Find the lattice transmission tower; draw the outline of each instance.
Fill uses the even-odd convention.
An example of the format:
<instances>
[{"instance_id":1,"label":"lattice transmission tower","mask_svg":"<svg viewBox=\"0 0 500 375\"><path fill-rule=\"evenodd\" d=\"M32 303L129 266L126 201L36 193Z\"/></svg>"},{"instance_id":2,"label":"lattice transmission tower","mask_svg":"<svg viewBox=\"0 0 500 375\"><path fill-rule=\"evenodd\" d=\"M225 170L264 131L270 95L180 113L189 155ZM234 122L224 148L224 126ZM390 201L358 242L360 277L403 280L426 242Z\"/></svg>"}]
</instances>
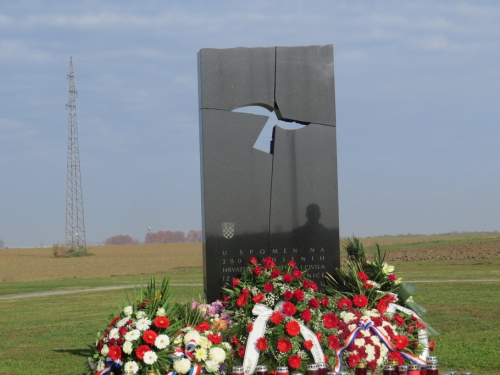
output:
<instances>
[{"instance_id":1,"label":"lattice transmission tower","mask_svg":"<svg viewBox=\"0 0 500 375\"><path fill-rule=\"evenodd\" d=\"M72 58L70 56L70 68L68 76L69 84L69 99L66 107L68 110L68 135L67 158L67 176L66 199L66 234L65 243L68 248L78 252L86 252L86 243L83 204L81 178L79 148L76 107L76 101L77 91L74 84L74 76Z\"/></svg>"}]
</instances>

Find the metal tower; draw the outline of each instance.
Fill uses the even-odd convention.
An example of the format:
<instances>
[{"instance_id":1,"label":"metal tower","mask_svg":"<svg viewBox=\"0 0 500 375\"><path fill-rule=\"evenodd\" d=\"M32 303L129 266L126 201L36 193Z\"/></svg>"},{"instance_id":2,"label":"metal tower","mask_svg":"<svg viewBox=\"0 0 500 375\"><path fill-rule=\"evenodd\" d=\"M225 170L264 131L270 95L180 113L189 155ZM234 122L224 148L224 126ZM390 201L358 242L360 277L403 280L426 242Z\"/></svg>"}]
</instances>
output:
<instances>
[{"instance_id":1,"label":"metal tower","mask_svg":"<svg viewBox=\"0 0 500 375\"><path fill-rule=\"evenodd\" d=\"M67 158L67 177L66 200L66 236L65 243L68 248L78 252L86 252L86 246L84 216L80 167L79 147L76 110L76 100L77 92L74 83L74 78L72 58L70 56L70 68L68 76L69 82L69 99L66 107L68 110L68 135Z\"/></svg>"}]
</instances>

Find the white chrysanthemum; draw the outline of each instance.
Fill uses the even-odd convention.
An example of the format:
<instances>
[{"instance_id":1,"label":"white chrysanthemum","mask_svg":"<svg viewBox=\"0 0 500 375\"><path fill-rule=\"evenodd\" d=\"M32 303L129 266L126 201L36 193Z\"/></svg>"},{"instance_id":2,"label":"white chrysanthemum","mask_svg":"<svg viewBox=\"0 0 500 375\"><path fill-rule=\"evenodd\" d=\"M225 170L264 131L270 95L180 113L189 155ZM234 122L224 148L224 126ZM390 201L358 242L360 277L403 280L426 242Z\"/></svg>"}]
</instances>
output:
<instances>
[{"instance_id":1,"label":"white chrysanthemum","mask_svg":"<svg viewBox=\"0 0 500 375\"><path fill-rule=\"evenodd\" d=\"M214 372L218 371L219 367L219 363L213 360L209 360L205 361L205 368L207 371L208 372Z\"/></svg>"},{"instance_id":2,"label":"white chrysanthemum","mask_svg":"<svg viewBox=\"0 0 500 375\"><path fill-rule=\"evenodd\" d=\"M151 324L151 320L150 320L147 318L140 318L136 323L136 328L141 331L145 331L148 330Z\"/></svg>"},{"instance_id":3,"label":"white chrysanthemum","mask_svg":"<svg viewBox=\"0 0 500 375\"><path fill-rule=\"evenodd\" d=\"M159 349L164 349L169 345L170 341L170 340L168 336L164 334L161 334L157 336L155 340L155 346Z\"/></svg>"},{"instance_id":4,"label":"white chrysanthemum","mask_svg":"<svg viewBox=\"0 0 500 375\"><path fill-rule=\"evenodd\" d=\"M134 341L140 338L141 334L139 330L137 329L133 329L135 330L130 331L125 334L125 340L130 341Z\"/></svg>"},{"instance_id":5,"label":"white chrysanthemum","mask_svg":"<svg viewBox=\"0 0 500 375\"><path fill-rule=\"evenodd\" d=\"M365 340L362 338L358 338L354 340L354 344L359 347L363 347L365 344Z\"/></svg>"},{"instance_id":6,"label":"white chrysanthemum","mask_svg":"<svg viewBox=\"0 0 500 375\"><path fill-rule=\"evenodd\" d=\"M375 335L371 337L371 339L374 344L374 345L379 346L381 345L381 342L378 336Z\"/></svg>"},{"instance_id":7,"label":"white chrysanthemum","mask_svg":"<svg viewBox=\"0 0 500 375\"><path fill-rule=\"evenodd\" d=\"M125 373L130 373L135 374L138 372L139 368L138 364L134 361L129 361L125 363L124 368Z\"/></svg>"},{"instance_id":8,"label":"white chrysanthemum","mask_svg":"<svg viewBox=\"0 0 500 375\"><path fill-rule=\"evenodd\" d=\"M156 316L159 316L164 317L166 314L166 312L164 308L159 308L157 311Z\"/></svg>"},{"instance_id":9,"label":"white chrysanthemum","mask_svg":"<svg viewBox=\"0 0 500 375\"><path fill-rule=\"evenodd\" d=\"M178 359L174 361L173 366L175 371L180 374L185 374L190 370L191 364L190 360L186 358L181 358L183 359Z\"/></svg>"},{"instance_id":10,"label":"white chrysanthemum","mask_svg":"<svg viewBox=\"0 0 500 375\"><path fill-rule=\"evenodd\" d=\"M112 328L108 335L108 338L117 340L118 339L120 338L120 334L118 329L116 328Z\"/></svg>"},{"instance_id":11,"label":"white chrysanthemum","mask_svg":"<svg viewBox=\"0 0 500 375\"><path fill-rule=\"evenodd\" d=\"M184 335L184 344L186 344L187 345L192 339L197 346L200 341L200 334L195 330L191 330Z\"/></svg>"},{"instance_id":12,"label":"white chrysanthemum","mask_svg":"<svg viewBox=\"0 0 500 375\"><path fill-rule=\"evenodd\" d=\"M371 336L370 330L366 329L367 330L360 330L360 332L359 332L363 337L367 337ZM359 335L358 336L359 338Z\"/></svg>"},{"instance_id":13,"label":"white chrysanthemum","mask_svg":"<svg viewBox=\"0 0 500 375\"><path fill-rule=\"evenodd\" d=\"M133 308L132 306L128 306L123 309L123 311L124 315L129 316L131 316L133 312Z\"/></svg>"},{"instance_id":14,"label":"white chrysanthemum","mask_svg":"<svg viewBox=\"0 0 500 375\"><path fill-rule=\"evenodd\" d=\"M354 320L356 316L352 313L344 311L343 310L340 314L341 319L346 323L348 323L353 320Z\"/></svg>"},{"instance_id":15,"label":"white chrysanthemum","mask_svg":"<svg viewBox=\"0 0 500 375\"><path fill-rule=\"evenodd\" d=\"M123 345L123 352L127 354L131 354L133 350L133 346L131 342L129 341L125 341L125 343Z\"/></svg>"},{"instance_id":16,"label":"white chrysanthemum","mask_svg":"<svg viewBox=\"0 0 500 375\"><path fill-rule=\"evenodd\" d=\"M142 310L141 310L137 312L136 315L137 319L139 319L143 318L147 316L146 312Z\"/></svg>"},{"instance_id":17,"label":"white chrysanthemum","mask_svg":"<svg viewBox=\"0 0 500 375\"><path fill-rule=\"evenodd\" d=\"M103 370L105 366L105 363L101 360L99 360L96 366L96 370L99 371Z\"/></svg>"},{"instance_id":18,"label":"white chrysanthemum","mask_svg":"<svg viewBox=\"0 0 500 375\"><path fill-rule=\"evenodd\" d=\"M227 349L225 350L230 350L231 348L231 344L227 342L223 342L222 345Z\"/></svg>"},{"instance_id":19,"label":"white chrysanthemum","mask_svg":"<svg viewBox=\"0 0 500 375\"><path fill-rule=\"evenodd\" d=\"M109 349L108 345L104 344L101 350L100 354L104 356L105 356L109 353Z\"/></svg>"},{"instance_id":20,"label":"white chrysanthemum","mask_svg":"<svg viewBox=\"0 0 500 375\"><path fill-rule=\"evenodd\" d=\"M150 365L154 364L157 360L158 359L157 354L153 351L148 351L144 353L143 362L149 365Z\"/></svg>"},{"instance_id":21,"label":"white chrysanthemum","mask_svg":"<svg viewBox=\"0 0 500 375\"><path fill-rule=\"evenodd\" d=\"M226 357L226 353L222 348L216 347L211 349L210 350L209 355L211 359L215 361L220 364L220 363L224 362L224 361Z\"/></svg>"},{"instance_id":22,"label":"white chrysanthemum","mask_svg":"<svg viewBox=\"0 0 500 375\"><path fill-rule=\"evenodd\" d=\"M205 361L207 358L208 354L206 350L207 349L201 348L197 349L196 349L194 353L195 357L195 358L198 362Z\"/></svg>"},{"instance_id":23,"label":"white chrysanthemum","mask_svg":"<svg viewBox=\"0 0 500 375\"><path fill-rule=\"evenodd\" d=\"M367 354L366 361L369 362L373 361L375 358L375 349L373 345L367 344L365 348L366 354Z\"/></svg>"},{"instance_id":24,"label":"white chrysanthemum","mask_svg":"<svg viewBox=\"0 0 500 375\"><path fill-rule=\"evenodd\" d=\"M352 324L348 325L349 332L350 331L354 331L352 330L356 329L357 325L355 324Z\"/></svg>"},{"instance_id":25,"label":"white chrysanthemum","mask_svg":"<svg viewBox=\"0 0 500 375\"><path fill-rule=\"evenodd\" d=\"M378 311L379 310L373 309L371 310L365 310L363 314L364 315L370 317L379 317L380 315Z\"/></svg>"},{"instance_id":26,"label":"white chrysanthemum","mask_svg":"<svg viewBox=\"0 0 500 375\"><path fill-rule=\"evenodd\" d=\"M212 344L208 338L204 336L200 336L199 345L200 346L205 349L209 349L212 345Z\"/></svg>"},{"instance_id":27,"label":"white chrysanthemum","mask_svg":"<svg viewBox=\"0 0 500 375\"><path fill-rule=\"evenodd\" d=\"M126 325L126 323L130 320L127 316L126 318L124 318L120 320L116 323L116 327L122 327Z\"/></svg>"}]
</instances>

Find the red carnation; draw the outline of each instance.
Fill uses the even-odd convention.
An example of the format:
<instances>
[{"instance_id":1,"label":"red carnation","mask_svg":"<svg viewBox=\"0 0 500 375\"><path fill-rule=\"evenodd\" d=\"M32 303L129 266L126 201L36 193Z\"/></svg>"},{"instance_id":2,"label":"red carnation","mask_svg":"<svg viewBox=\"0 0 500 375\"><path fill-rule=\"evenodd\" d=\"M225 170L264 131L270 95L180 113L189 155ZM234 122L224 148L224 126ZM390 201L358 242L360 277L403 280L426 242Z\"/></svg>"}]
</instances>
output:
<instances>
[{"instance_id":1,"label":"red carnation","mask_svg":"<svg viewBox=\"0 0 500 375\"><path fill-rule=\"evenodd\" d=\"M284 302L283 305L283 313L288 316L292 316L295 314L296 310L295 305L292 303L288 302Z\"/></svg>"},{"instance_id":2,"label":"red carnation","mask_svg":"<svg viewBox=\"0 0 500 375\"><path fill-rule=\"evenodd\" d=\"M193 328L196 328L194 329L200 332L204 332L210 329L210 324L206 322L203 322Z\"/></svg>"},{"instance_id":3,"label":"red carnation","mask_svg":"<svg viewBox=\"0 0 500 375\"><path fill-rule=\"evenodd\" d=\"M122 327L119 328L119 333L123 336L128 332L126 328L122 326Z\"/></svg>"},{"instance_id":4,"label":"red carnation","mask_svg":"<svg viewBox=\"0 0 500 375\"><path fill-rule=\"evenodd\" d=\"M303 311L301 315L302 319L306 322L309 322L311 320L312 316L311 311L310 309L307 309Z\"/></svg>"},{"instance_id":5,"label":"red carnation","mask_svg":"<svg viewBox=\"0 0 500 375\"><path fill-rule=\"evenodd\" d=\"M324 307L327 307L329 302L329 301L328 297L323 297L321 301L321 305Z\"/></svg>"},{"instance_id":6,"label":"red carnation","mask_svg":"<svg viewBox=\"0 0 500 375\"><path fill-rule=\"evenodd\" d=\"M291 283L293 281L293 277L290 274L286 273L283 277L284 282L287 283Z\"/></svg>"},{"instance_id":7,"label":"red carnation","mask_svg":"<svg viewBox=\"0 0 500 375\"><path fill-rule=\"evenodd\" d=\"M334 328L338 325L339 321L334 313L328 313L323 316L323 321L325 328L330 329L330 328Z\"/></svg>"},{"instance_id":8,"label":"red carnation","mask_svg":"<svg viewBox=\"0 0 500 375\"><path fill-rule=\"evenodd\" d=\"M404 361L404 358L402 356L399 352L391 352L389 355L388 359L391 360L397 360L399 365L403 365Z\"/></svg>"},{"instance_id":9,"label":"red carnation","mask_svg":"<svg viewBox=\"0 0 500 375\"><path fill-rule=\"evenodd\" d=\"M291 300L289 299L293 298L293 293L290 291L286 291L284 294L284 299L287 300Z\"/></svg>"},{"instance_id":10,"label":"red carnation","mask_svg":"<svg viewBox=\"0 0 500 375\"><path fill-rule=\"evenodd\" d=\"M264 288L265 292L269 293L273 291L274 289L274 287L272 283L266 283L263 288Z\"/></svg>"},{"instance_id":11,"label":"red carnation","mask_svg":"<svg viewBox=\"0 0 500 375\"><path fill-rule=\"evenodd\" d=\"M237 346L239 345L239 343L238 339L234 334L231 339L232 343Z\"/></svg>"},{"instance_id":12,"label":"red carnation","mask_svg":"<svg viewBox=\"0 0 500 375\"><path fill-rule=\"evenodd\" d=\"M265 269L268 269L276 267L276 264L272 258L272 257L269 256L263 260L263 264Z\"/></svg>"},{"instance_id":13,"label":"red carnation","mask_svg":"<svg viewBox=\"0 0 500 375\"><path fill-rule=\"evenodd\" d=\"M312 340L306 340L308 341L304 341L303 345L306 350L311 350L312 346L313 348L313 344Z\"/></svg>"},{"instance_id":14,"label":"red carnation","mask_svg":"<svg viewBox=\"0 0 500 375\"><path fill-rule=\"evenodd\" d=\"M136 350L136 356L141 360L143 360L144 355L146 352L151 350L149 346L147 345L140 345Z\"/></svg>"},{"instance_id":15,"label":"red carnation","mask_svg":"<svg viewBox=\"0 0 500 375\"><path fill-rule=\"evenodd\" d=\"M296 354L298 355L291 356L288 358L288 362L289 366L295 369L300 367L301 363L301 360L300 355Z\"/></svg>"},{"instance_id":16,"label":"red carnation","mask_svg":"<svg viewBox=\"0 0 500 375\"><path fill-rule=\"evenodd\" d=\"M225 295L222 298L222 303L226 308L229 304L229 297Z\"/></svg>"},{"instance_id":17,"label":"red carnation","mask_svg":"<svg viewBox=\"0 0 500 375\"><path fill-rule=\"evenodd\" d=\"M245 353L246 347L243 345L238 348L238 356L241 358L243 358Z\"/></svg>"},{"instance_id":18,"label":"red carnation","mask_svg":"<svg viewBox=\"0 0 500 375\"><path fill-rule=\"evenodd\" d=\"M247 288L246 288L242 290L242 294L245 294L246 295L250 294L250 290Z\"/></svg>"},{"instance_id":19,"label":"red carnation","mask_svg":"<svg viewBox=\"0 0 500 375\"><path fill-rule=\"evenodd\" d=\"M304 297L304 292L302 290L298 289L297 288L294 292L294 296L297 301L302 301Z\"/></svg>"},{"instance_id":20,"label":"red carnation","mask_svg":"<svg viewBox=\"0 0 500 375\"><path fill-rule=\"evenodd\" d=\"M222 341L222 337L220 335L216 334L209 334L208 337L208 339L211 343L216 345L221 343Z\"/></svg>"},{"instance_id":21,"label":"red carnation","mask_svg":"<svg viewBox=\"0 0 500 375\"><path fill-rule=\"evenodd\" d=\"M296 265L296 261L295 260L291 260L288 262L288 266L293 267L297 266Z\"/></svg>"},{"instance_id":22,"label":"red carnation","mask_svg":"<svg viewBox=\"0 0 500 375\"><path fill-rule=\"evenodd\" d=\"M249 333L253 331L254 324L251 322L249 322L247 326L247 332L249 332Z\"/></svg>"},{"instance_id":23,"label":"red carnation","mask_svg":"<svg viewBox=\"0 0 500 375\"><path fill-rule=\"evenodd\" d=\"M376 307L380 314L383 314L387 312L387 305L384 300L379 300L379 301Z\"/></svg>"},{"instance_id":24,"label":"red carnation","mask_svg":"<svg viewBox=\"0 0 500 375\"><path fill-rule=\"evenodd\" d=\"M296 278L302 278L303 275L302 275L301 271L297 269L293 269L292 271L292 275Z\"/></svg>"},{"instance_id":25,"label":"red carnation","mask_svg":"<svg viewBox=\"0 0 500 375\"><path fill-rule=\"evenodd\" d=\"M121 316L118 316L116 317L110 322L109 327L110 327L114 326L117 321L121 319Z\"/></svg>"},{"instance_id":26,"label":"red carnation","mask_svg":"<svg viewBox=\"0 0 500 375\"><path fill-rule=\"evenodd\" d=\"M244 294L242 294L237 298L236 303L239 307L241 307L245 306L248 300L248 295Z\"/></svg>"},{"instance_id":27,"label":"red carnation","mask_svg":"<svg viewBox=\"0 0 500 375\"><path fill-rule=\"evenodd\" d=\"M395 345L398 350L402 350L404 349L408 346L409 342L408 338L409 337L396 335L394 338Z\"/></svg>"},{"instance_id":28,"label":"red carnation","mask_svg":"<svg viewBox=\"0 0 500 375\"><path fill-rule=\"evenodd\" d=\"M361 282L364 283L369 280L369 276L365 273L360 271L359 273L358 271L358 276Z\"/></svg>"},{"instance_id":29,"label":"red carnation","mask_svg":"<svg viewBox=\"0 0 500 375\"><path fill-rule=\"evenodd\" d=\"M122 352L120 347L118 346L113 346L109 348L108 356L112 359L115 360L120 360L121 358Z\"/></svg>"},{"instance_id":30,"label":"red carnation","mask_svg":"<svg viewBox=\"0 0 500 375\"><path fill-rule=\"evenodd\" d=\"M388 276L389 280L393 282L397 281L397 277L393 274L389 274Z\"/></svg>"},{"instance_id":31,"label":"red carnation","mask_svg":"<svg viewBox=\"0 0 500 375\"><path fill-rule=\"evenodd\" d=\"M339 348L339 341L337 337L333 335L329 335L331 336L328 336L328 341L329 345L332 350Z\"/></svg>"},{"instance_id":32,"label":"red carnation","mask_svg":"<svg viewBox=\"0 0 500 375\"><path fill-rule=\"evenodd\" d=\"M320 332L316 332L318 333L315 333L316 336L319 342L320 341L322 340L322 334Z\"/></svg>"},{"instance_id":33,"label":"red carnation","mask_svg":"<svg viewBox=\"0 0 500 375\"><path fill-rule=\"evenodd\" d=\"M282 313L278 311L274 311L276 312L273 312L270 318L271 322L275 324L276 325L280 324L283 320L284 318Z\"/></svg>"},{"instance_id":34,"label":"red carnation","mask_svg":"<svg viewBox=\"0 0 500 375\"><path fill-rule=\"evenodd\" d=\"M254 275L259 276L262 272L262 268L258 266L254 267L252 271Z\"/></svg>"},{"instance_id":35,"label":"red carnation","mask_svg":"<svg viewBox=\"0 0 500 375\"><path fill-rule=\"evenodd\" d=\"M348 359L349 366L352 368L354 368L361 360L360 356L356 354L351 354Z\"/></svg>"},{"instance_id":36,"label":"red carnation","mask_svg":"<svg viewBox=\"0 0 500 375\"><path fill-rule=\"evenodd\" d=\"M368 304L368 299L363 295L358 295L353 298L353 302L355 306L359 308L363 308L367 306Z\"/></svg>"},{"instance_id":37,"label":"red carnation","mask_svg":"<svg viewBox=\"0 0 500 375\"><path fill-rule=\"evenodd\" d=\"M118 345L120 345L120 346L124 344L125 342L125 341L122 337L117 340Z\"/></svg>"},{"instance_id":38,"label":"red carnation","mask_svg":"<svg viewBox=\"0 0 500 375\"><path fill-rule=\"evenodd\" d=\"M142 337L145 342L149 344L154 345L156 339L158 335L157 334L157 333L152 330L148 330L143 333Z\"/></svg>"},{"instance_id":39,"label":"red carnation","mask_svg":"<svg viewBox=\"0 0 500 375\"><path fill-rule=\"evenodd\" d=\"M309 307L314 308L319 308L320 304L318 300L314 298L312 298L309 302Z\"/></svg>"},{"instance_id":40,"label":"red carnation","mask_svg":"<svg viewBox=\"0 0 500 375\"><path fill-rule=\"evenodd\" d=\"M263 293L260 293L256 295L252 298L253 303L254 302L255 303L259 303L263 301L265 297Z\"/></svg>"},{"instance_id":41,"label":"red carnation","mask_svg":"<svg viewBox=\"0 0 500 375\"><path fill-rule=\"evenodd\" d=\"M233 288L235 288L239 285L240 279L238 278L233 278L232 281Z\"/></svg>"},{"instance_id":42,"label":"red carnation","mask_svg":"<svg viewBox=\"0 0 500 375\"><path fill-rule=\"evenodd\" d=\"M274 269L276 270L272 270L270 276L271 279L274 279L280 276L281 275L281 271L278 269Z\"/></svg>"},{"instance_id":43,"label":"red carnation","mask_svg":"<svg viewBox=\"0 0 500 375\"><path fill-rule=\"evenodd\" d=\"M429 349L430 351L434 351L435 346L435 342L434 341L430 341L429 344Z\"/></svg>"},{"instance_id":44,"label":"red carnation","mask_svg":"<svg viewBox=\"0 0 500 375\"><path fill-rule=\"evenodd\" d=\"M289 322L285 325L286 331L290 336L297 336L300 332L300 326L298 322L294 320L293 320Z\"/></svg>"},{"instance_id":45,"label":"red carnation","mask_svg":"<svg viewBox=\"0 0 500 375\"><path fill-rule=\"evenodd\" d=\"M337 305L339 309L349 309L352 307L352 303L350 299L346 298L341 298L343 299L340 299Z\"/></svg>"},{"instance_id":46,"label":"red carnation","mask_svg":"<svg viewBox=\"0 0 500 375\"><path fill-rule=\"evenodd\" d=\"M278 339L277 347L280 352L285 353L291 350L292 346L290 340L287 339L287 338L283 338L279 340Z\"/></svg>"},{"instance_id":47,"label":"red carnation","mask_svg":"<svg viewBox=\"0 0 500 375\"><path fill-rule=\"evenodd\" d=\"M254 265L252 264L257 264L258 262L256 258L255 257L251 257L248 262L250 263L248 264Z\"/></svg>"},{"instance_id":48,"label":"red carnation","mask_svg":"<svg viewBox=\"0 0 500 375\"><path fill-rule=\"evenodd\" d=\"M258 339L256 344L256 348L260 351L266 350L268 347L268 341L264 338L262 337Z\"/></svg>"},{"instance_id":49,"label":"red carnation","mask_svg":"<svg viewBox=\"0 0 500 375\"><path fill-rule=\"evenodd\" d=\"M154 325L159 328L168 328L170 324L169 318L160 316L154 319Z\"/></svg>"},{"instance_id":50,"label":"red carnation","mask_svg":"<svg viewBox=\"0 0 500 375\"><path fill-rule=\"evenodd\" d=\"M393 318L398 326L401 326L405 324L405 322L404 318L397 314L395 314L394 313Z\"/></svg>"},{"instance_id":51,"label":"red carnation","mask_svg":"<svg viewBox=\"0 0 500 375\"><path fill-rule=\"evenodd\" d=\"M363 287L368 290L374 287L374 285L366 282L367 283L363 283Z\"/></svg>"}]
</instances>

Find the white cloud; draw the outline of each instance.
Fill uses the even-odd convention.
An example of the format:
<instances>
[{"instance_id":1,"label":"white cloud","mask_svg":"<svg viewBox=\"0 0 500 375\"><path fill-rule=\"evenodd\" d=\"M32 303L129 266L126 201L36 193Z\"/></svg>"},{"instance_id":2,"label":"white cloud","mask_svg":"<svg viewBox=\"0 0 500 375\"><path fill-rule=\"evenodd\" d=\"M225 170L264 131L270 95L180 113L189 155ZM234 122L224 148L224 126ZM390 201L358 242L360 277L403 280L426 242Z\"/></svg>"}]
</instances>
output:
<instances>
[{"instance_id":1,"label":"white cloud","mask_svg":"<svg viewBox=\"0 0 500 375\"><path fill-rule=\"evenodd\" d=\"M425 39L420 42L420 44L423 48L435 50L443 49L447 49L449 47L449 43L447 38L443 36L436 36L434 37L430 37Z\"/></svg>"},{"instance_id":2,"label":"white cloud","mask_svg":"<svg viewBox=\"0 0 500 375\"><path fill-rule=\"evenodd\" d=\"M29 46L25 43L20 41L14 40L0 40L0 61L17 61L21 60L40 61L48 61L52 60L52 55L44 51Z\"/></svg>"}]
</instances>

